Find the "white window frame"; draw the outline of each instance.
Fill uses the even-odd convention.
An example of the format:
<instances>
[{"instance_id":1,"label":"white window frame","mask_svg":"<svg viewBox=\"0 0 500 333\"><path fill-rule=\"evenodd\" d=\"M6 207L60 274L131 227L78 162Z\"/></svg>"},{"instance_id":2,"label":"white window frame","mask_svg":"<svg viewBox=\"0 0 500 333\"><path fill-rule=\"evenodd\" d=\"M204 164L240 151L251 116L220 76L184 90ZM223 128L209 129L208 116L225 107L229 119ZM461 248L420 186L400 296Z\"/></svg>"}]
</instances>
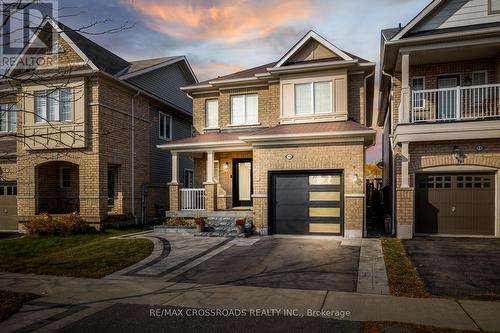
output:
<instances>
[{"instance_id":1,"label":"white window frame","mask_svg":"<svg viewBox=\"0 0 500 333\"><path fill-rule=\"evenodd\" d=\"M488 0L488 14L500 14L500 9L495 9L495 11L492 7L492 0Z\"/></svg>"},{"instance_id":2,"label":"white window frame","mask_svg":"<svg viewBox=\"0 0 500 333\"><path fill-rule=\"evenodd\" d=\"M74 102L74 93L73 88L69 87L63 87L50 90L38 90L33 92L34 113L35 123L70 123L74 122L75 115L74 110L75 109ZM62 106L61 91L64 90L70 90L71 95L72 97L70 101L70 109L71 119L67 120L61 120L62 111L61 104ZM57 119L53 120L49 119L49 95L57 91L57 98L56 96L57 106ZM42 117L39 117L36 112L37 108L37 101L36 94L43 94L45 101L45 106L44 110Z\"/></svg>"},{"instance_id":3,"label":"white window frame","mask_svg":"<svg viewBox=\"0 0 500 333\"><path fill-rule=\"evenodd\" d=\"M158 134L159 138L163 140L170 141L172 140L172 116L169 115L161 111L157 111L159 112L158 123ZM163 137L161 134L161 125L162 127L161 121L161 117L163 116L169 119L169 123L168 121L169 127L169 136L164 135ZM164 132L166 135L166 130L167 128L165 123L165 125Z\"/></svg>"},{"instance_id":4,"label":"white window frame","mask_svg":"<svg viewBox=\"0 0 500 333\"><path fill-rule=\"evenodd\" d=\"M473 71L471 74L471 84L474 85L473 78L474 78L474 74L481 74L481 73L485 74L485 83L483 84L487 85L488 83L488 71L486 70L479 70L477 71Z\"/></svg>"},{"instance_id":5,"label":"white window frame","mask_svg":"<svg viewBox=\"0 0 500 333\"><path fill-rule=\"evenodd\" d=\"M234 126L255 125L260 125L259 120L259 95L256 93L252 93L250 94L239 94L231 95L230 98L230 114L231 122L230 126ZM244 96L245 103L244 104L244 114L245 122L241 123L234 123L233 118L233 98L238 97L242 97L240 96ZM247 123L246 121L247 117L247 113L246 106L247 105L246 100L248 96L256 96L257 98L257 111L256 109L257 115L257 121L252 123Z\"/></svg>"},{"instance_id":6,"label":"white window frame","mask_svg":"<svg viewBox=\"0 0 500 333\"><path fill-rule=\"evenodd\" d=\"M324 115L333 113L333 103L334 105L333 96L333 80L316 80L318 81L302 82L293 84L293 97L294 115L298 117L302 116L319 115ZM314 85L318 83L329 83L329 90L330 94L329 103L329 112L316 112ZM296 85L309 85L311 92L311 112L305 113L297 114L296 91Z\"/></svg>"},{"instance_id":7,"label":"white window frame","mask_svg":"<svg viewBox=\"0 0 500 333\"><path fill-rule=\"evenodd\" d=\"M0 133L13 133L17 132L17 105L14 103L0 103L0 118L4 116L6 117L7 129L6 131L2 131L0 127ZM15 124L12 128L11 126L11 122L9 118L9 117L12 113L13 114L15 118Z\"/></svg>"},{"instance_id":8,"label":"white window frame","mask_svg":"<svg viewBox=\"0 0 500 333\"><path fill-rule=\"evenodd\" d=\"M219 99L217 98L213 98L205 100L205 128L210 129L215 129L219 128ZM213 101L217 102L217 107L216 111L217 119L217 123L215 126L211 126L209 125L208 108L208 103L211 102L215 102Z\"/></svg>"},{"instance_id":9,"label":"white window frame","mask_svg":"<svg viewBox=\"0 0 500 333\"><path fill-rule=\"evenodd\" d=\"M60 170L60 188L64 189L68 189L71 188L71 168L69 167L61 167ZM64 170L69 170L70 179L69 182L70 182L69 186L65 186L64 183Z\"/></svg>"},{"instance_id":10,"label":"white window frame","mask_svg":"<svg viewBox=\"0 0 500 333\"><path fill-rule=\"evenodd\" d=\"M414 85L415 87L414 82L415 80L422 79L423 84L421 90L425 90L426 88L426 77L424 76L415 76L413 77L412 78L412 88L411 86L412 91L418 91L420 90L415 90ZM416 110L425 110L426 104L426 100L424 97L422 100L422 106L416 107L418 106L411 106Z\"/></svg>"}]
</instances>

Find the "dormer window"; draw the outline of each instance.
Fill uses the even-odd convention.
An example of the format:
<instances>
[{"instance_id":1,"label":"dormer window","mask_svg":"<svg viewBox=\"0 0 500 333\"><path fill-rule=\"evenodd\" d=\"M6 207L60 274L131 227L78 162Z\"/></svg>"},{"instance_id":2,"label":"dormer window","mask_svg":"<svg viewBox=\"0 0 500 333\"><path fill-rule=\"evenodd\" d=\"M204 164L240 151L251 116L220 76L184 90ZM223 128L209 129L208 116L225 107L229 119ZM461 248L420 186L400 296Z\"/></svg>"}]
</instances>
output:
<instances>
[{"instance_id":1,"label":"dormer window","mask_svg":"<svg viewBox=\"0 0 500 333\"><path fill-rule=\"evenodd\" d=\"M488 7L489 14L500 14L500 0L489 0Z\"/></svg>"}]
</instances>

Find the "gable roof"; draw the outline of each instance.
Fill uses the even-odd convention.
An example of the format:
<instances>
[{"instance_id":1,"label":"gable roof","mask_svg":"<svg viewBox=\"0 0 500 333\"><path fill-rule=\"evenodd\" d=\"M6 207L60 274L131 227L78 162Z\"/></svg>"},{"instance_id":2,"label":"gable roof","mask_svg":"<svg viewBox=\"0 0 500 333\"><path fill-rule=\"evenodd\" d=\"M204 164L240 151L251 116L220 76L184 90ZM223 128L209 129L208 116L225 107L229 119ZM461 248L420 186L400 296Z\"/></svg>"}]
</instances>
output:
<instances>
[{"instance_id":1,"label":"gable roof","mask_svg":"<svg viewBox=\"0 0 500 333\"><path fill-rule=\"evenodd\" d=\"M354 59L353 58L321 36L311 29L307 34L292 47L273 67L276 68L282 67L286 62L302 48L307 42L311 40L315 40L322 45L335 54L343 60L349 61Z\"/></svg>"},{"instance_id":2,"label":"gable roof","mask_svg":"<svg viewBox=\"0 0 500 333\"><path fill-rule=\"evenodd\" d=\"M350 65L375 66L375 63L350 53L335 46L315 32L311 30L303 37L282 57L277 61L258 66L221 76L203 81L193 85L180 88L185 91L196 89L204 89L209 88L215 84L229 83L243 81L256 81L262 78L271 77L272 73L297 67L316 66L343 66ZM336 55L335 57L326 58L287 63L294 55L301 51L302 47L312 40L316 41Z\"/></svg>"}]
</instances>

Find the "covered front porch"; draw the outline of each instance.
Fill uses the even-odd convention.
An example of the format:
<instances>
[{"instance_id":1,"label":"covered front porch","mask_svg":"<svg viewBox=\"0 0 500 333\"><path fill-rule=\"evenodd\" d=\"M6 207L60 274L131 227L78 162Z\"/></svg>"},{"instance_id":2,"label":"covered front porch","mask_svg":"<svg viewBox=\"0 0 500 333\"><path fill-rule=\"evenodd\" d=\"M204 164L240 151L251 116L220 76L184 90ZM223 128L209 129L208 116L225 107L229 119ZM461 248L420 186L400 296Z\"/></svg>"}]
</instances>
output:
<instances>
[{"instance_id":1,"label":"covered front porch","mask_svg":"<svg viewBox=\"0 0 500 333\"><path fill-rule=\"evenodd\" d=\"M253 191L253 152L247 147L232 148L232 151L227 148L211 149L203 151L172 151L172 181L169 185L170 189L170 209L166 216L173 215L188 217L192 217L197 215L241 218L251 216L253 203L252 197ZM183 175L183 181L180 180L178 161L180 154L185 154L193 158L195 166L192 180Z\"/></svg>"}]
</instances>

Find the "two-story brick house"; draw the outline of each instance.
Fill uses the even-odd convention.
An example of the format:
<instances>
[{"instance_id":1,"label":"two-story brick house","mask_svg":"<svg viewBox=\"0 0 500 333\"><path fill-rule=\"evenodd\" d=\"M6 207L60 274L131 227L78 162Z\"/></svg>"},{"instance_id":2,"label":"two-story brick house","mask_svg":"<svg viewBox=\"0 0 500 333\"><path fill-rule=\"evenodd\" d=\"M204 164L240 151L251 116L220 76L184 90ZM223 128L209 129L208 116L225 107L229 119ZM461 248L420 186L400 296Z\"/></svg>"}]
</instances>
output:
<instances>
[{"instance_id":1,"label":"two-story brick house","mask_svg":"<svg viewBox=\"0 0 500 333\"><path fill-rule=\"evenodd\" d=\"M143 222L155 216L160 208L168 209L168 184L172 175L164 167L172 164L170 152L158 149L158 144L192 136L192 101L178 88L198 82L185 57L170 57L137 61L127 61L98 45L77 32L47 17L2 81L1 103L2 109L0 147L3 153L0 159L1 177L0 184L0 206L1 216L0 229L17 229L17 221L24 221L39 213L62 214L77 212L86 220L98 225L105 221L127 219ZM37 61L37 66L21 66L23 59L34 55L45 61ZM181 161L181 170L192 172L194 162L188 158ZM50 46L42 49L32 44L36 39Z\"/></svg>"},{"instance_id":2,"label":"two-story brick house","mask_svg":"<svg viewBox=\"0 0 500 333\"><path fill-rule=\"evenodd\" d=\"M383 30L381 44L381 94L378 124L383 127L384 183L387 195L390 199L395 231L400 238L410 238L418 234L433 235L500 236L500 226L499 172L500 166L500 0L437 0L432 2L404 27Z\"/></svg>"},{"instance_id":3,"label":"two-story brick house","mask_svg":"<svg viewBox=\"0 0 500 333\"><path fill-rule=\"evenodd\" d=\"M172 151L173 175L170 187L170 210L176 214L212 216L216 215L240 217L250 214L257 230L263 233L280 234L343 235L347 237L361 237L363 233L365 200L364 181L365 149L374 143L375 131L369 128L372 112L374 64L340 49L311 30L278 61L181 88L193 98L195 137L171 142L161 146ZM196 189L184 189L177 170L177 159L186 155L194 158L195 166L194 180Z\"/></svg>"}]
</instances>

